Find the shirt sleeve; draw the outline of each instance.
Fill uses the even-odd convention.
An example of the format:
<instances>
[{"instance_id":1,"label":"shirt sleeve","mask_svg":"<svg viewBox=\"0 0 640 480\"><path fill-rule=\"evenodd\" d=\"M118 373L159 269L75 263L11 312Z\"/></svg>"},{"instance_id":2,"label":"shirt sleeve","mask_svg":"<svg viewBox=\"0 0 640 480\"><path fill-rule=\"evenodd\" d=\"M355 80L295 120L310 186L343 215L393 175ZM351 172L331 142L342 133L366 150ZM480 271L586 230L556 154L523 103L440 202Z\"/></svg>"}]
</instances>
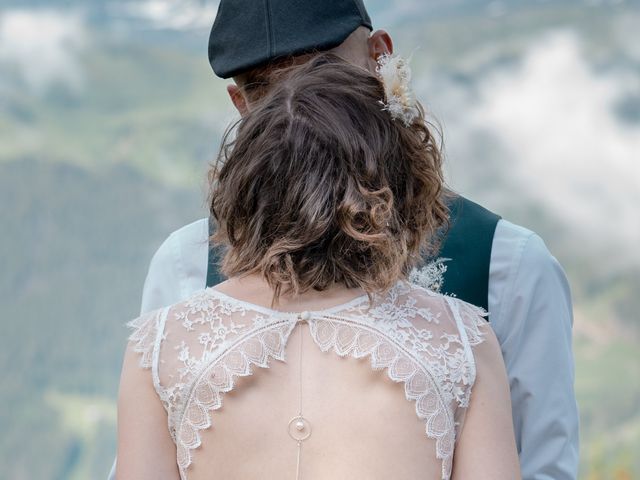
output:
<instances>
[{"instance_id":1,"label":"shirt sleeve","mask_svg":"<svg viewBox=\"0 0 640 480\"><path fill-rule=\"evenodd\" d=\"M141 314L150 311L180 302L196 291L202 289L206 286L207 259L208 249L208 219L204 218L174 231L160 246L152 258L144 284L141 305Z\"/></svg>"},{"instance_id":2,"label":"shirt sleeve","mask_svg":"<svg viewBox=\"0 0 640 480\"><path fill-rule=\"evenodd\" d=\"M570 290L566 276L559 262L553 257L540 237L532 232L510 224L513 228L520 229L518 242L507 233L493 241L496 252L492 252L492 272L490 284L490 311L491 322L501 347L509 378L516 440L520 459L523 480L576 480L578 467L579 421L574 389L574 363L572 349L572 334L573 316Z\"/></svg>"},{"instance_id":3,"label":"shirt sleeve","mask_svg":"<svg viewBox=\"0 0 640 480\"><path fill-rule=\"evenodd\" d=\"M178 302L181 296L181 278L178 252L177 237L174 232L163 242L152 257L144 283L141 304L141 314Z\"/></svg>"}]
</instances>

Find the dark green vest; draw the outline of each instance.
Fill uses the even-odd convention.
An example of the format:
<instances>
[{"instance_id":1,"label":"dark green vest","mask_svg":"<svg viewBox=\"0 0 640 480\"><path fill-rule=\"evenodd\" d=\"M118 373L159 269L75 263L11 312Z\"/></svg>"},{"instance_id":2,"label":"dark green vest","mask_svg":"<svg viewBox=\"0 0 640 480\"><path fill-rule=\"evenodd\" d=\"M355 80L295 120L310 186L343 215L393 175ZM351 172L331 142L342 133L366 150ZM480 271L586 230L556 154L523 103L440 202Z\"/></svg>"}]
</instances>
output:
<instances>
[{"instance_id":1,"label":"dark green vest","mask_svg":"<svg viewBox=\"0 0 640 480\"><path fill-rule=\"evenodd\" d=\"M445 263L447 267L440 292L454 295L458 298L488 310L488 295L489 269L493 239L497 223L500 217L477 204L463 197L457 196L449 203L451 223L449 231L444 241L438 257L448 259ZM215 246L209 248L209 254L206 286L210 287L225 280L216 268L219 250ZM213 222L209 220L209 235L213 233Z\"/></svg>"},{"instance_id":2,"label":"dark green vest","mask_svg":"<svg viewBox=\"0 0 640 480\"><path fill-rule=\"evenodd\" d=\"M449 203L450 213L450 228L438 255L439 258L450 259L445 262L447 269L444 275L441 292L454 295L460 299L488 310L489 272L493 239L497 224L501 217L459 195Z\"/></svg>"}]
</instances>

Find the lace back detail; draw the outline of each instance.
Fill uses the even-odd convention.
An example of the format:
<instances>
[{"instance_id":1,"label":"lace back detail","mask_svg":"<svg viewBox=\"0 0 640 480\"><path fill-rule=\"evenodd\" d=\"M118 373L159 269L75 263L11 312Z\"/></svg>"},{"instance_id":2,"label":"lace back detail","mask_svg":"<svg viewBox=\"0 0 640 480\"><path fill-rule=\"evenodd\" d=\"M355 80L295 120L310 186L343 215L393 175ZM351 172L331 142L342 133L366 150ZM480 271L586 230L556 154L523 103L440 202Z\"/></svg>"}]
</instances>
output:
<instances>
[{"instance_id":1,"label":"lace back detail","mask_svg":"<svg viewBox=\"0 0 640 480\"><path fill-rule=\"evenodd\" d=\"M443 480L450 478L456 441L475 379L475 364L471 347L483 341L484 310L406 282L398 282L387 294L375 296L369 309L361 303L350 302L342 308L313 312L308 322L312 341L324 352L332 351L341 357L368 358L372 369L383 370L392 381L403 384L405 399L415 402L415 414L424 422L426 435L435 441L435 457L441 461ZM255 367L269 368L271 358L284 361L288 339L298 320L295 313L278 312L237 300L209 288L196 293L188 299L165 310L164 314L153 312L138 318L127 325L135 330L129 337L135 351L141 353L141 366L152 367L156 390L167 412L169 431L177 447L177 460L181 478L186 479L193 460L192 451L202 445L201 431L212 426L212 413L222 407L224 394L235 388L237 378L255 373Z\"/></svg>"},{"instance_id":2,"label":"lace back detail","mask_svg":"<svg viewBox=\"0 0 640 480\"><path fill-rule=\"evenodd\" d=\"M447 406L444 402L440 386L436 383L434 373L421 366L421 362L394 342L390 341L384 336L361 326L349 325L339 318L315 321L310 323L310 332L316 344L325 352L332 350L341 357L350 356L356 358L370 357L371 368L375 370L385 370L388 378L397 383L404 383L405 398L410 401L415 401L415 410L418 418L425 421L425 434L436 441L436 457L443 461L443 478L451 476L451 456L455 440L455 431L451 428L453 420Z\"/></svg>"},{"instance_id":3,"label":"lace back detail","mask_svg":"<svg viewBox=\"0 0 640 480\"><path fill-rule=\"evenodd\" d=\"M259 331L242 342L237 344L219 357L217 361L204 369L193 393L187 402L182 420L177 427L177 460L181 474L186 479L186 471L192 460L190 451L201 446L199 431L209 428L212 424L211 413L222 407L222 394L230 391L234 388L236 378L253 374L252 367L268 368L270 359L285 360L285 348L288 337L295 323L280 326L275 329Z\"/></svg>"}]
</instances>

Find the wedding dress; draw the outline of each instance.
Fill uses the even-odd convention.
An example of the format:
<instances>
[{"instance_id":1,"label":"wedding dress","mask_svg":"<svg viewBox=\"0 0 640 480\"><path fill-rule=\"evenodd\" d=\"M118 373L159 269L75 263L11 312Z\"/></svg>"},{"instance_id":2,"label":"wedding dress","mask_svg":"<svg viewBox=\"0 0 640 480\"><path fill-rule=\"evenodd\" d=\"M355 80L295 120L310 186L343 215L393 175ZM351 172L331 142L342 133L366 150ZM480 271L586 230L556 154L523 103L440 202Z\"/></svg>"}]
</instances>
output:
<instances>
[{"instance_id":1,"label":"wedding dress","mask_svg":"<svg viewBox=\"0 0 640 480\"><path fill-rule=\"evenodd\" d=\"M168 430L176 446L178 469L183 480L243 478L368 479L401 478L450 479L457 436L462 427L476 374L473 347L481 343L487 325L485 310L400 279L387 294L374 294L371 305L366 295L330 308L300 312L279 311L240 300L211 287L201 290L182 302L141 316L130 322L132 348L141 354L140 365L149 369L155 389L167 413Z\"/></svg>"}]
</instances>

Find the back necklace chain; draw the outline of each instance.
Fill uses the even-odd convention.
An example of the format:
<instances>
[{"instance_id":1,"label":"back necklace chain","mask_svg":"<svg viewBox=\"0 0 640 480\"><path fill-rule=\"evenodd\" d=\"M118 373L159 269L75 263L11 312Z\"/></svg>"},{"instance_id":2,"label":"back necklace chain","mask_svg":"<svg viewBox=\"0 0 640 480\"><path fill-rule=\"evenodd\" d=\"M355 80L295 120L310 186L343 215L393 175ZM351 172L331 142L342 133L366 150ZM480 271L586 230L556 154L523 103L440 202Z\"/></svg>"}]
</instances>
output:
<instances>
[{"instance_id":1,"label":"back necklace chain","mask_svg":"<svg viewBox=\"0 0 640 480\"><path fill-rule=\"evenodd\" d=\"M310 437L311 433L311 423L303 416L302 409L302 343L303 339L302 324L298 324L300 344L299 359L299 409L298 414L291 419L288 424L288 433L292 439L297 442L296 480L300 480L300 463L302 442ZM308 321L310 317L309 312L305 311L298 314L298 319L302 321Z\"/></svg>"}]
</instances>

